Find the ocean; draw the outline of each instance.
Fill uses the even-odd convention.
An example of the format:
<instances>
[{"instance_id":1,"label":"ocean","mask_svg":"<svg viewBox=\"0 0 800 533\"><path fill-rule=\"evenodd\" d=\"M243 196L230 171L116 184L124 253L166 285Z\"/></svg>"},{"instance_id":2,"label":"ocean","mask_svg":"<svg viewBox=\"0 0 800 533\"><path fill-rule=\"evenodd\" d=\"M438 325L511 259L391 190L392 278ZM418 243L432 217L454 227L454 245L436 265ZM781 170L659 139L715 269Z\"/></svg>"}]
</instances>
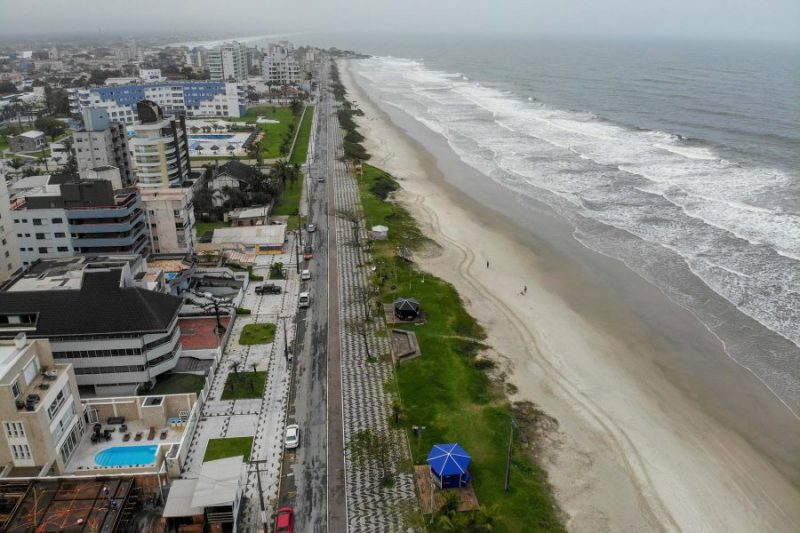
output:
<instances>
[{"instance_id":1,"label":"ocean","mask_svg":"<svg viewBox=\"0 0 800 533\"><path fill-rule=\"evenodd\" d=\"M351 49L374 56L354 63L352 68L369 86L369 91L445 139L462 160L499 185L546 204L574 228L573 237L587 248L619 260L689 311L722 341L726 353L758 379L800 419L800 47L776 44L632 40L503 38L480 36L314 36L312 43Z\"/></svg>"}]
</instances>

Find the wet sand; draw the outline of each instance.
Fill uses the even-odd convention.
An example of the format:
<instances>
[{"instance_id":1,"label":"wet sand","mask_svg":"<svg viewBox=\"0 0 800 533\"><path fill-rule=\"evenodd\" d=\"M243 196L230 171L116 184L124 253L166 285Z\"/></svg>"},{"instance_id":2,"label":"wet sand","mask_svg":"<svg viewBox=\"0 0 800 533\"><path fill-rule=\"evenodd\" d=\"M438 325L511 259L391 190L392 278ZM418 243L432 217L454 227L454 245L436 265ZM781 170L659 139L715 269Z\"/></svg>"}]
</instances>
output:
<instances>
[{"instance_id":1,"label":"wet sand","mask_svg":"<svg viewBox=\"0 0 800 533\"><path fill-rule=\"evenodd\" d=\"M371 100L341 63L342 80L366 116L359 120L373 162L399 178L403 189L398 196L440 248L416 257L423 268L453 283L468 305L468 309L487 329L489 343L510 370L510 381L520 389L513 399L533 401L559 420L560 428L547 447L545 464L571 531L800 531L800 494L796 485L800 439L797 421L761 384L724 354L718 341L685 310L671 303L663 294L616 261L586 250L572 238L572 229L545 207L507 191L459 160L444 140L393 107Z\"/></svg>"}]
</instances>

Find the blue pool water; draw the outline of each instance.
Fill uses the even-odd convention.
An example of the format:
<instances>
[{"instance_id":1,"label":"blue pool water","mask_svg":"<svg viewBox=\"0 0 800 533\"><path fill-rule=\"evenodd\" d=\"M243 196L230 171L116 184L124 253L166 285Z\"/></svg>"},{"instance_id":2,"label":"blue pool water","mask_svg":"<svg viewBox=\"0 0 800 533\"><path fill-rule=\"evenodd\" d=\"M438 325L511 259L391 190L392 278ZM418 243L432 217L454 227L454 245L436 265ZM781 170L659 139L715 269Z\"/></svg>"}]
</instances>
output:
<instances>
[{"instance_id":1,"label":"blue pool water","mask_svg":"<svg viewBox=\"0 0 800 533\"><path fill-rule=\"evenodd\" d=\"M230 139L235 136L231 134L190 134L189 137L191 139L200 139L219 140Z\"/></svg>"},{"instance_id":2,"label":"blue pool water","mask_svg":"<svg viewBox=\"0 0 800 533\"><path fill-rule=\"evenodd\" d=\"M121 467L146 466L155 462L155 458L158 447L157 445L141 445L139 446L121 446L108 448L96 454L95 461L98 466L107 467Z\"/></svg>"}]
</instances>

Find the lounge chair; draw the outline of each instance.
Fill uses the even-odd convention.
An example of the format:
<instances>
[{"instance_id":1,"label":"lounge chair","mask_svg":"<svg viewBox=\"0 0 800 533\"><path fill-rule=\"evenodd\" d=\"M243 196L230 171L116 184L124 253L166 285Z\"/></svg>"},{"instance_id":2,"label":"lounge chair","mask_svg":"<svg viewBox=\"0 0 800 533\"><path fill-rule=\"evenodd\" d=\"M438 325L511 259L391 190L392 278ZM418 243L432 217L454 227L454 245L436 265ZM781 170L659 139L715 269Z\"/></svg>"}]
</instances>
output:
<instances>
[{"instance_id":1,"label":"lounge chair","mask_svg":"<svg viewBox=\"0 0 800 533\"><path fill-rule=\"evenodd\" d=\"M148 440L153 440L155 437L156 431L154 427L150 427L148 437L147 441Z\"/></svg>"},{"instance_id":2,"label":"lounge chair","mask_svg":"<svg viewBox=\"0 0 800 533\"><path fill-rule=\"evenodd\" d=\"M143 432L137 432L134 438L135 441L141 441L143 436Z\"/></svg>"},{"instance_id":3,"label":"lounge chair","mask_svg":"<svg viewBox=\"0 0 800 533\"><path fill-rule=\"evenodd\" d=\"M165 429L161 431L160 436L160 440L164 440L166 439L168 434L168 430Z\"/></svg>"},{"instance_id":4,"label":"lounge chair","mask_svg":"<svg viewBox=\"0 0 800 533\"><path fill-rule=\"evenodd\" d=\"M123 442L128 442L131 438L131 434L129 433L125 433L123 437Z\"/></svg>"}]
</instances>

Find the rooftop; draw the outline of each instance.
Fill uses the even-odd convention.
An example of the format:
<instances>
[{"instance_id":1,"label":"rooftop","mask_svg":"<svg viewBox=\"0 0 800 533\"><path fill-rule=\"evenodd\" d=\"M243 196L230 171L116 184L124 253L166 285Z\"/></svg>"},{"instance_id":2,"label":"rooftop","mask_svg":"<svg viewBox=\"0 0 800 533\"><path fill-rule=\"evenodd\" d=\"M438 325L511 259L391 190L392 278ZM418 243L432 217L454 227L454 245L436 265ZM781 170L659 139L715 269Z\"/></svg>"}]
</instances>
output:
<instances>
[{"instance_id":1,"label":"rooftop","mask_svg":"<svg viewBox=\"0 0 800 533\"><path fill-rule=\"evenodd\" d=\"M282 245L285 239L286 225L268 225L222 228L214 229L211 241L214 244L232 244L255 245Z\"/></svg>"},{"instance_id":2,"label":"rooftop","mask_svg":"<svg viewBox=\"0 0 800 533\"><path fill-rule=\"evenodd\" d=\"M139 288L121 286L121 273L119 268L111 268L104 270L94 269L84 272L80 287L76 288L72 280L66 279L66 286L45 290L0 291L0 308L5 314L34 316L33 324L7 325L0 331L0 337L13 337L20 330L26 330L28 335L36 337L157 332L166 331L177 315L182 303L180 298Z\"/></svg>"},{"instance_id":3,"label":"rooftop","mask_svg":"<svg viewBox=\"0 0 800 533\"><path fill-rule=\"evenodd\" d=\"M111 268L122 269L126 264L132 266L141 259L136 255L122 255L114 256L109 255L105 256L81 256L43 260L34 263L17 278L9 283L4 290L11 292L38 291L60 289L70 289L79 290L82 286L85 272L95 269L107 269Z\"/></svg>"},{"instance_id":4,"label":"rooftop","mask_svg":"<svg viewBox=\"0 0 800 533\"><path fill-rule=\"evenodd\" d=\"M260 206L244 208L234 211L229 214L230 218L235 219L257 218L259 217L266 218L269 213L269 206L265 205L264 206Z\"/></svg>"},{"instance_id":5,"label":"rooftop","mask_svg":"<svg viewBox=\"0 0 800 533\"><path fill-rule=\"evenodd\" d=\"M35 138L46 135L41 131L35 130L29 130L18 135L18 136L30 138Z\"/></svg>"}]
</instances>

